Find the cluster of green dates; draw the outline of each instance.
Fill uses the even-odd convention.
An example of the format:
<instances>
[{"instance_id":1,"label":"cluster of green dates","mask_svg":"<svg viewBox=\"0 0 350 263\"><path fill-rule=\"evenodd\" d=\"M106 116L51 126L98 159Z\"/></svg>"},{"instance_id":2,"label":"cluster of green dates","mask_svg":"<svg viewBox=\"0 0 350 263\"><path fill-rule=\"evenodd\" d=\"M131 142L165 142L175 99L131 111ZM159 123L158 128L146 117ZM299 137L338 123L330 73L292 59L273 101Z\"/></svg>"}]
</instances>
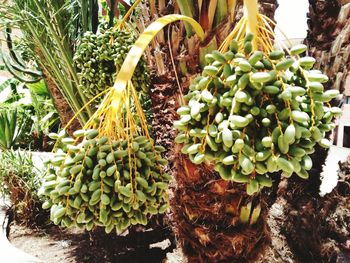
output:
<instances>
[{"instance_id":1,"label":"cluster of green dates","mask_svg":"<svg viewBox=\"0 0 350 263\"><path fill-rule=\"evenodd\" d=\"M280 171L284 177L289 177L294 173L303 178L308 178L308 172L312 167L312 161L309 155L313 153L316 142L323 147L330 147L330 141L325 138L325 133L332 130L334 126L332 119L342 113L339 108L330 106L329 102L340 93L335 90L324 91L323 83L328 81L328 77L317 70L311 70L316 60L309 56L300 57L306 50L306 46L302 44L292 47L288 56L282 50L275 50L268 54L258 51L252 51L252 42L253 37L250 33L245 39L243 53L239 53L238 43L233 40L230 45L230 50L223 54L217 51L206 55L207 64L204 68L201 75L194 80L190 87L189 92L185 95L186 105L181 106L177 111L181 118L173 124L179 131L176 142L183 145L181 152L187 154L193 163L200 164L204 162L215 164L215 169L223 179L247 184L247 194L253 194L263 187L271 187L272 181L268 174Z\"/></svg>"},{"instance_id":2,"label":"cluster of green dates","mask_svg":"<svg viewBox=\"0 0 350 263\"><path fill-rule=\"evenodd\" d=\"M168 207L168 199L166 191L170 178L169 174L162 172L162 167L168 162L160 156L165 151L164 147L152 144L145 136L135 136L129 140L113 140L105 136L100 137L97 129L90 130L79 130L73 133L75 138L65 136L64 133L51 135L51 137L58 140L60 147L55 153L54 157L47 162L48 171L44 178L40 194L47 198L42 207L46 209L51 208L51 220L56 224L68 227L75 226L89 230L96 226L104 227L107 234L114 229L119 233L132 225L140 224L146 225L150 216L165 212Z\"/></svg>"},{"instance_id":3,"label":"cluster of green dates","mask_svg":"<svg viewBox=\"0 0 350 263\"><path fill-rule=\"evenodd\" d=\"M80 43L74 56L74 61L78 70L78 75L80 82L79 88L85 93L87 98L91 99L107 88L113 85L116 75L119 71L128 53L135 41L135 37L130 31L126 30L114 29L116 28L104 29L102 25L98 34L94 34L91 32L86 32L82 38ZM142 58L139 62L134 74L132 80L137 90L147 94L150 81L150 77L145 62Z\"/></svg>"}]
</instances>

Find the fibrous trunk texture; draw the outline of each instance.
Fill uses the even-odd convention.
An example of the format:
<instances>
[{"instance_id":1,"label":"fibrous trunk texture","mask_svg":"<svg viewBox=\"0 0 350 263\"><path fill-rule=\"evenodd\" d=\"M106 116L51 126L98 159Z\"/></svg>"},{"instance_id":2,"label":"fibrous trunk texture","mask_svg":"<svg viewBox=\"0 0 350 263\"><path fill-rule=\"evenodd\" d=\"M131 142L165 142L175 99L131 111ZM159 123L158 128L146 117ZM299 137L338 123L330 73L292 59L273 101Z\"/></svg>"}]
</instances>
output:
<instances>
[{"instance_id":1,"label":"fibrous trunk texture","mask_svg":"<svg viewBox=\"0 0 350 263\"><path fill-rule=\"evenodd\" d=\"M350 5L349 1L326 0L309 0L310 6L308 24L309 28L307 38L307 43L309 47L310 55L317 59L316 67L321 69L330 77L330 81L327 83L327 87L343 91L346 78L349 76L350 62Z\"/></svg>"},{"instance_id":2,"label":"fibrous trunk texture","mask_svg":"<svg viewBox=\"0 0 350 263\"><path fill-rule=\"evenodd\" d=\"M269 230L265 221L267 210L267 206L261 195L253 196L248 196L243 185L222 180L220 176L209 166L197 166L193 164L184 156L180 154L176 157L175 174L176 186L174 190L174 196L171 203L172 211L173 228L184 253L187 257L189 262L250 262L258 257L270 241L268 232ZM251 202L255 205L260 204L262 208L262 213L258 222L252 225L246 224L242 224L239 220L241 208L249 203Z\"/></svg>"},{"instance_id":3,"label":"fibrous trunk texture","mask_svg":"<svg viewBox=\"0 0 350 263\"><path fill-rule=\"evenodd\" d=\"M60 117L60 119L62 127L65 127L68 123L74 116L74 112L73 111L60 91L57 87L55 82L51 79L50 75L45 72L44 73L44 78L47 84L48 89L51 95L53 102L54 105ZM72 122L72 123L67 129L67 133L71 134L76 130L80 128L81 126L77 118Z\"/></svg>"}]
</instances>

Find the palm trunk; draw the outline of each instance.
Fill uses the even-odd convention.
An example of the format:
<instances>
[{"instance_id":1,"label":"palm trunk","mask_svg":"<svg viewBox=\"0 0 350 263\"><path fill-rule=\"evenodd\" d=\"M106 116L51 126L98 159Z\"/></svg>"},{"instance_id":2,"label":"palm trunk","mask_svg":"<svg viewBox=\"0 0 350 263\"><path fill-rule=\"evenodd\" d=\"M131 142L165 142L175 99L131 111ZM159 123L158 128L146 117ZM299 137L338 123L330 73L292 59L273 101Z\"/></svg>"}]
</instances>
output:
<instances>
[{"instance_id":1,"label":"palm trunk","mask_svg":"<svg viewBox=\"0 0 350 263\"><path fill-rule=\"evenodd\" d=\"M184 253L190 262L250 262L258 258L264 251L270 241L269 234L269 230L266 222L267 208L265 197L261 194L252 196L248 196L243 185L222 180L220 176L210 167L204 165L199 167L193 164L184 156L180 154L176 157L175 166L176 173L174 173L176 184L174 191L174 196L171 203L172 211L173 228ZM245 225L240 222L240 212L242 207L246 206L250 202L261 205L262 212L257 223L253 225Z\"/></svg>"},{"instance_id":2,"label":"palm trunk","mask_svg":"<svg viewBox=\"0 0 350 263\"><path fill-rule=\"evenodd\" d=\"M179 151L179 147L174 146L174 140L176 133L172 125L177 118L176 109L179 105L179 89L186 94L191 79L200 71L199 62L201 52L211 46L216 49L227 35L233 28L235 23L242 15L242 1L237 1L236 12L235 16L229 15L212 31L207 33L207 39L201 44L195 36L186 39L183 37L185 29L181 25L177 31L173 30L170 31L171 50L174 55L176 71L182 73L179 77L181 89L177 85L166 39L168 35L165 31L163 36L158 37L154 50L152 62L157 73L153 80L152 98L154 113L153 125L158 142L170 150L167 157L170 161L169 169L174 177L174 184L172 189L171 210L170 220L178 241L190 262L249 262L259 257L264 251L269 241L269 230L266 222L267 212L267 196L263 194L248 196L245 189L242 185L225 181L211 167L194 165L183 155ZM242 225L239 220L241 208L249 203L253 202L253 207L260 203L262 212L257 223L253 225ZM277 7L277 1L273 0L260 1L262 12L273 18L274 12ZM174 7L167 6L168 10L174 10ZM181 54L176 56L181 49Z\"/></svg>"},{"instance_id":3,"label":"palm trunk","mask_svg":"<svg viewBox=\"0 0 350 263\"><path fill-rule=\"evenodd\" d=\"M349 37L350 19L350 5L349 1L341 1L333 0L329 1L313 0L309 0L310 6L309 18L308 22L309 26L307 41L311 55L317 58L317 62L316 67L321 68L330 78L330 80L327 87L343 91L346 78L348 76L350 67L350 42Z\"/></svg>"},{"instance_id":4,"label":"palm trunk","mask_svg":"<svg viewBox=\"0 0 350 263\"><path fill-rule=\"evenodd\" d=\"M68 104L66 100L63 96L59 89L57 88L56 84L51 78L47 72L44 72L44 78L47 84L48 89L52 97L54 105L60 117L60 119L62 127L65 127L74 116L74 112ZM71 134L76 130L80 128L81 126L77 118L76 118L68 128L67 131L70 135Z\"/></svg>"},{"instance_id":5,"label":"palm trunk","mask_svg":"<svg viewBox=\"0 0 350 263\"><path fill-rule=\"evenodd\" d=\"M118 5L120 4L124 6L125 10L128 11L130 7L130 5L126 2L122 0L106 0L108 6L111 10L111 3L113 3L113 12L112 10L113 15L117 18L119 18L119 14L120 14Z\"/></svg>"}]
</instances>

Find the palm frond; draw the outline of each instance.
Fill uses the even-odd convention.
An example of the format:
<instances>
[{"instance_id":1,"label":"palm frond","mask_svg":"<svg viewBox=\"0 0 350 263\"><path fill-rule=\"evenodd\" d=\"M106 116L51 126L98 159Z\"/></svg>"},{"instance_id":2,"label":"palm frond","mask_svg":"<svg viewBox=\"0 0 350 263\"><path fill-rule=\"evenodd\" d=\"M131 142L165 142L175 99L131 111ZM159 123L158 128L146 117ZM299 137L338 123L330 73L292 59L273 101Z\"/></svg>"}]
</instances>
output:
<instances>
[{"instance_id":1,"label":"palm frond","mask_svg":"<svg viewBox=\"0 0 350 263\"><path fill-rule=\"evenodd\" d=\"M92 19L89 20L87 25L82 26L82 20L96 11L91 9L96 6L96 0L14 0L10 3L6 3L0 7L0 25L9 25L18 27L22 32L25 39L30 44L36 55L41 68L46 72L55 83L71 108L76 113L87 103L87 99L78 87L80 83L77 74L73 61L73 55L80 36L86 31L92 29ZM93 113L89 106L85 112L80 113L78 118L83 125ZM82 3L88 2L87 7L82 11Z\"/></svg>"}]
</instances>

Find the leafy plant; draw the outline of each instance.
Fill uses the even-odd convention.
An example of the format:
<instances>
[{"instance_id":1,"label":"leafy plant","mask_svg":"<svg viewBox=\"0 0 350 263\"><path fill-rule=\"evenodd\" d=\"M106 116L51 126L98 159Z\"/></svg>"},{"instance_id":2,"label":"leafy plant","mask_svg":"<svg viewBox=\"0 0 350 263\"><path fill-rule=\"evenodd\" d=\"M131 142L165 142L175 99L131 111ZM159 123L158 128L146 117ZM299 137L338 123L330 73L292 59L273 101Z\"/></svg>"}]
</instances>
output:
<instances>
[{"instance_id":1,"label":"leafy plant","mask_svg":"<svg viewBox=\"0 0 350 263\"><path fill-rule=\"evenodd\" d=\"M0 103L10 103L16 100L18 100L19 96L18 92L17 91L17 87L20 83L20 81L15 78L10 78L0 84Z\"/></svg>"},{"instance_id":2,"label":"leafy plant","mask_svg":"<svg viewBox=\"0 0 350 263\"><path fill-rule=\"evenodd\" d=\"M40 223L46 221L47 217L41 208L41 203L42 203L37 194L39 188L40 178L39 179L40 170L34 165L32 155L25 151L15 151L11 150L1 152L0 165L0 193L9 197L16 220L26 224Z\"/></svg>"},{"instance_id":3,"label":"leafy plant","mask_svg":"<svg viewBox=\"0 0 350 263\"><path fill-rule=\"evenodd\" d=\"M34 54L26 43L21 39L15 38L13 41L12 36L12 29L8 23L3 26L5 27L4 34L6 40L5 42L8 49L8 53L2 52L1 57L4 64L6 70L10 73L17 79L22 82L27 83L34 83L38 81L43 77L42 73L38 67L37 63L35 63Z\"/></svg>"},{"instance_id":4,"label":"leafy plant","mask_svg":"<svg viewBox=\"0 0 350 263\"><path fill-rule=\"evenodd\" d=\"M38 133L42 133L46 135L53 131L57 130L59 123L59 117L57 112L54 106L46 85L44 81L43 81L32 84L27 84L30 91L31 100L31 104L34 110L34 113L32 117L33 122L32 132Z\"/></svg>"},{"instance_id":5,"label":"leafy plant","mask_svg":"<svg viewBox=\"0 0 350 263\"><path fill-rule=\"evenodd\" d=\"M46 1L32 0L21 1L16 0L9 3L3 4L0 8L0 23L5 27L10 24L12 26L18 26L22 32L24 38L30 45L34 51L39 65L43 71L44 75L52 79L54 83L62 94L73 111L78 112L87 101L85 96L78 87L79 82L76 71L73 65L73 55L79 36L87 30L93 29L92 26L88 26L89 20L85 20L89 13L95 16L98 9L95 1L78 1L80 0L68 1L62 0L56 1L50 0ZM87 106L86 114L82 112L77 116L83 125L92 112ZM90 21L95 23L96 19Z\"/></svg>"},{"instance_id":6,"label":"leafy plant","mask_svg":"<svg viewBox=\"0 0 350 263\"><path fill-rule=\"evenodd\" d=\"M17 114L17 109L12 109L14 110L4 110L0 112L0 148L5 149L10 149L15 143L18 137L20 137L23 131L24 124L25 124L22 119L22 121L18 121Z\"/></svg>"},{"instance_id":7,"label":"leafy plant","mask_svg":"<svg viewBox=\"0 0 350 263\"><path fill-rule=\"evenodd\" d=\"M54 106L44 80L33 84L25 84L12 77L0 86L0 91L3 86L3 90L1 94L0 112L2 112L2 132L3 144L2 148L14 147L21 147L44 150L49 146L46 142L48 138L44 137L49 133L58 129L59 125L59 119L58 114ZM20 134L14 137L12 142L8 140L10 134L15 132L15 130L11 130L11 125L6 131L5 126L13 121L17 123L17 126L21 126ZM14 110L16 113L16 118L12 121L13 114ZM10 120L7 122L4 120L6 119ZM5 131L8 135L5 137Z\"/></svg>"}]
</instances>

